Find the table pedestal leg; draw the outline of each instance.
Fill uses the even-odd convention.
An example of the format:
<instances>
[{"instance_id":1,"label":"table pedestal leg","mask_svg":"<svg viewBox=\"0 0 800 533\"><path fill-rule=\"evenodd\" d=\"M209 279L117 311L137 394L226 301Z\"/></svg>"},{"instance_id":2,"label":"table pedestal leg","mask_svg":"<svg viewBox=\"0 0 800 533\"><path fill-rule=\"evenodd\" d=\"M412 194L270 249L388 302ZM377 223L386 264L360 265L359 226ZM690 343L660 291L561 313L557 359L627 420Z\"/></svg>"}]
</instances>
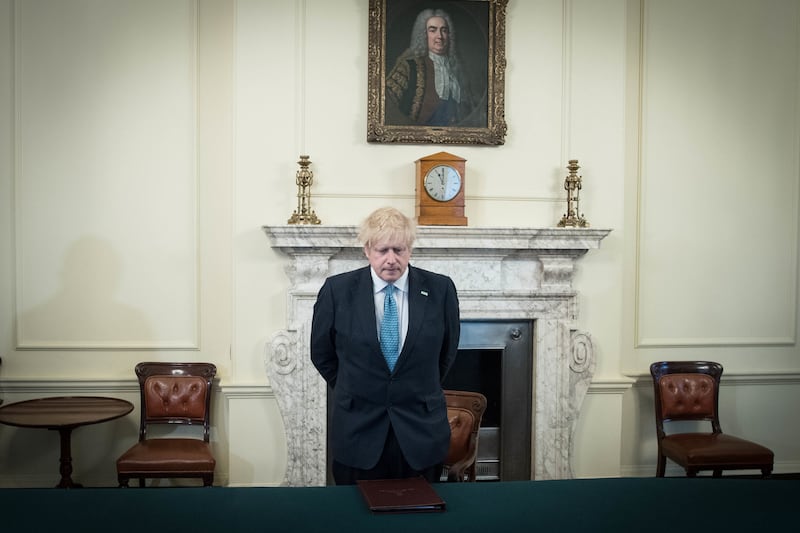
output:
<instances>
[{"instance_id":1,"label":"table pedestal leg","mask_svg":"<svg viewBox=\"0 0 800 533\"><path fill-rule=\"evenodd\" d=\"M71 447L71 436L72 428L58 428L60 436L60 469L61 479L56 488L76 488L83 486L72 481L71 475L73 470L72 466Z\"/></svg>"}]
</instances>

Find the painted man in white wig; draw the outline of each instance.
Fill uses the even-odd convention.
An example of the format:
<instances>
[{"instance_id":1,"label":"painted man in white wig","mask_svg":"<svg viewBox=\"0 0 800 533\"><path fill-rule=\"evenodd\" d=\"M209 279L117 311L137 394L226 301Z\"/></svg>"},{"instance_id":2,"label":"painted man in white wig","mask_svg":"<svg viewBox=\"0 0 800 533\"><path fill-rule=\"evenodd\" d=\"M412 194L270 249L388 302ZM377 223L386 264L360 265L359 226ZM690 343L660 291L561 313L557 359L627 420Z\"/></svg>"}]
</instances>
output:
<instances>
[{"instance_id":1,"label":"painted man in white wig","mask_svg":"<svg viewBox=\"0 0 800 533\"><path fill-rule=\"evenodd\" d=\"M471 114L475 105L456 53L456 33L450 15L441 9L426 9L419 13L413 26L410 46L399 57L386 79L386 124L396 125L449 126L485 126L485 114L481 125Z\"/></svg>"}]
</instances>

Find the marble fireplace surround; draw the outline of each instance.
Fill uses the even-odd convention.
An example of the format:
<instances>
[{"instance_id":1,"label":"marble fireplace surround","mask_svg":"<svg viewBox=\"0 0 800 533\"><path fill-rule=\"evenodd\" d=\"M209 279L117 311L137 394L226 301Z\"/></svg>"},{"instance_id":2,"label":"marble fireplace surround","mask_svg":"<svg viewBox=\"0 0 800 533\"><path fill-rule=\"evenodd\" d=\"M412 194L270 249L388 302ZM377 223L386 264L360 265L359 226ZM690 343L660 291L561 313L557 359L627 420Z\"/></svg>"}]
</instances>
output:
<instances>
[{"instance_id":1,"label":"marble fireplace surround","mask_svg":"<svg viewBox=\"0 0 800 533\"><path fill-rule=\"evenodd\" d=\"M457 286L462 320L534 320L533 380L531 454L531 479L562 479L571 477L572 438L582 402L593 376L595 364L592 340L588 333L575 330L577 294L571 285L577 260L589 250L598 248L610 229L541 228L492 228L423 226L419 229L412 257L412 265L450 275ZM265 366L284 421L288 452L285 484L291 486L321 486L326 484L327 393L325 384L310 361L309 350L311 320L316 294L327 276L367 265L354 226L283 225L262 227L274 249L289 257L285 270L290 282L287 298L287 327L273 335L266 347Z\"/></svg>"}]
</instances>

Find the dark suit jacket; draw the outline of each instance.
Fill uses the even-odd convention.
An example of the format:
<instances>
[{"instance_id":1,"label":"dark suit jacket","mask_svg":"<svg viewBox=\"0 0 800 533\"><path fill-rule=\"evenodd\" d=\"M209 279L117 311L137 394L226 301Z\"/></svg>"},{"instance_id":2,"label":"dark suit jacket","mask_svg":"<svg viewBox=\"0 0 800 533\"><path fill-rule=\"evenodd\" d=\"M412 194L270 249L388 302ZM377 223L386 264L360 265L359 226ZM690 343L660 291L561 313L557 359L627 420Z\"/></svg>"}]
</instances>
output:
<instances>
[{"instance_id":1,"label":"dark suit jacket","mask_svg":"<svg viewBox=\"0 0 800 533\"><path fill-rule=\"evenodd\" d=\"M391 424L406 460L413 469L421 470L443 462L449 448L450 431L441 383L456 357L460 331L459 308L455 286L449 277L409 266L409 325L405 341L394 370L390 372L379 345L376 321L372 278L368 267L329 277L320 290L314 308L311 336L311 360L333 391L331 429L332 459L347 466L364 469L373 468L379 459Z\"/></svg>"}]
</instances>

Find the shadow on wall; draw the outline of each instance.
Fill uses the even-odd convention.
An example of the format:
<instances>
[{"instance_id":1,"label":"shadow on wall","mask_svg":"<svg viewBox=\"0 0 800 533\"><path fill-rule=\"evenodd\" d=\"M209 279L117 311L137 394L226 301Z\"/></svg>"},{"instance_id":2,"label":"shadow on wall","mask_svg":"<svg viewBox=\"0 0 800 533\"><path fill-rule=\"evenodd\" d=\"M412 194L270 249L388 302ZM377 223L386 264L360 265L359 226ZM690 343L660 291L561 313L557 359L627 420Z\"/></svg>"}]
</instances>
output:
<instances>
[{"instance_id":1,"label":"shadow on wall","mask_svg":"<svg viewBox=\"0 0 800 533\"><path fill-rule=\"evenodd\" d=\"M144 315L140 310L121 301L117 294L122 276L122 261L111 243L104 239L94 236L87 236L78 240L67 249L60 275L60 286L52 297L25 311L19 316L18 339L19 347L82 346L99 346L140 344L151 338L151 329Z\"/></svg>"}]
</instances>

